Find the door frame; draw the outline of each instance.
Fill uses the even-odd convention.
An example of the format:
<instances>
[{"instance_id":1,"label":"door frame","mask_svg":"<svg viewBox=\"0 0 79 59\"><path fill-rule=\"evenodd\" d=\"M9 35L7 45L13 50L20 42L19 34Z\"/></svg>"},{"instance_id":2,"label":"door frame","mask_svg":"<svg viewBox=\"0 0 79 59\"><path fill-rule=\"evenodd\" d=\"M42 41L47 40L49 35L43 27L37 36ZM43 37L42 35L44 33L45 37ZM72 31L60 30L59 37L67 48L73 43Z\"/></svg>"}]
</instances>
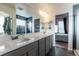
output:
<instances>
[{"instance_id":1,"label":"door frame","mask_svg":"<svg viewBox=\"0 0 79 59\"><path fill-rule=\"evenodd\" d=\"M79 4L75 4L77 5L73 5L73 50L76 50L77 48L77 31L76 33L77 29L77 19L75 19L77 14L77 9L79 9Z\"/></svg>"},{"instance_id":2,"label":"door frame","mask_svg":"<svg viewBox=\"0 0 79 59\"><path fill-rule=\"evenodd\" d=\"M55 16L55 25L57 25L57 23L58 21L56 21L57 18L65 18L66 16L68 24L67 26L68 26L67 30L68 30L68 33L67 34L69 34L69 13L68 12L67 13L60 14ZM69 44L69 38L68 38L68 44L67 45ZM55 36L55 42L56 42L56 36ZM68 46L67 46L67 49L68 49ZM55 35L57 34L55 33ZM56 17L58 17L56 18ZM69 36L68 36L69 37Z\"/></svg>"}]
</instances>

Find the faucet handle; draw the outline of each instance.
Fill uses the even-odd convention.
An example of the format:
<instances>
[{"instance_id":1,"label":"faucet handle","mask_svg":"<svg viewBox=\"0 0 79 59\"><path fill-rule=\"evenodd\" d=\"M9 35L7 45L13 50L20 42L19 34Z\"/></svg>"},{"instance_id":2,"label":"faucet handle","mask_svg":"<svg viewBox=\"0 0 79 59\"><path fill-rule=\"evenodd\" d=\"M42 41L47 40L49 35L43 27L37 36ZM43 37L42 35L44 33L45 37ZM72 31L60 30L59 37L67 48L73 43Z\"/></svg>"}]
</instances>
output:
<instances>
[{"instance_id":1,"label":"faucet handle","mask_svg":"<svg viewBox=\"0 0 79 59\"><path fill-rule=\"evenodd\" d=\"M18 39L18 35L14 35L16 36L11 36L12 40Z\"/></svg>"}]
</instances>

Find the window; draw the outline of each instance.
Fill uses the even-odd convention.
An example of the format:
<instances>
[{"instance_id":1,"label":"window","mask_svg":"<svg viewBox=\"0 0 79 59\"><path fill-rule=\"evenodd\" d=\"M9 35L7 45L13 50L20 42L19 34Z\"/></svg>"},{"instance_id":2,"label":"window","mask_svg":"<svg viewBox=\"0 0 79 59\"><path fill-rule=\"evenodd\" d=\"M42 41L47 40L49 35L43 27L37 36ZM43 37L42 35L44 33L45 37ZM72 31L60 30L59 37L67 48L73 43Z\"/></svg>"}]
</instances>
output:
<instances>
[{"instance_id":1,"label":"window","mask_svg":"<svg viewBox=\"0 0 79 59\"><path fill-rule=\"evenodd\" d=\"M22 34L26 32L26 21L25 20L17 19L16 23L17 29L17 34Z\"/></svg>"},{"instance_id":2,"label":"window","mask_svg":"<svg viewBox=\"0 0 79 59\"><path fill-rule=\"evenodd\" d=\"M65 33L64 28L64 24L63 20L61 21L59 21L58 24L58 32L61 33Z\"/></svg>"},{"instance_id":3,"label":"window","mask_svg":"<svg viewBox=\"0 0 79 59\"><path fill-rule=\"evenodd\" d=\"M58 31L58 25L55 25L55 33L59 32Z\"/></svg>"},{"instance_id":4,"label":"window","mask_svg":"<svg viewBox=\"0 0 79 59\"><path fill-rule=\"evenodd\" d=\"M0 34L3 34L4 32L3 23L4 25L4 16L0 15Z\"/></svg>"}]
</instances>

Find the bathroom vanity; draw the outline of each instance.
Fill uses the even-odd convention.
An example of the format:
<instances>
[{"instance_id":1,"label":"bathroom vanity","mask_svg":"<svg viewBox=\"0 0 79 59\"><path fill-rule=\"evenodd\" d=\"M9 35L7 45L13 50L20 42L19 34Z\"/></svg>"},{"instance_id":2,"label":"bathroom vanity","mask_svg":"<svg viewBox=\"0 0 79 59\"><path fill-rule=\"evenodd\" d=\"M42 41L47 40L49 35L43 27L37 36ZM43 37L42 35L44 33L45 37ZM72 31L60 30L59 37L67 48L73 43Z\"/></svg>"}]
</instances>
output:
<instances>
[{"instance_id":1,"label":"bathroom vanity","mask_svg":"<svg viewBox=\"0 0 79 59\"><path fill-rule=\"evenodd\" d=\"M23 41L21 37L21 39L11 40L9 42L9 39L7 43L6 41L7 45L7 49L3 50L5 51L0 52L0 55L3 56L44 56L48 54L52 46L52 41L53 43L52 39L53 41L53 34L51 33L42 34L44 33L41 34L39 33L33 33L35 34L24 35L24 37L30 39L28 40L26 39L25 41L23 38Z\"/></svg>"}]
</instances>

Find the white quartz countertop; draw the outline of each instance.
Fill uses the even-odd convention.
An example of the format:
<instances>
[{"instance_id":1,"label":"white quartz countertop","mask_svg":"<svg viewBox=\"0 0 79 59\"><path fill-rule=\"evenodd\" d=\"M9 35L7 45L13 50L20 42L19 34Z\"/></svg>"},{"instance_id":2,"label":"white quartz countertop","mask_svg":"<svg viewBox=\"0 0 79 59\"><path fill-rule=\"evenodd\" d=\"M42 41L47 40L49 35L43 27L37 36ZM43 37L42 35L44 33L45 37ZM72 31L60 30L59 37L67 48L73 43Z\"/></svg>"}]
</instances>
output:
<instances>
[{"instance_id":1,"label":"white quartz countertop","mask_svg":"<svg viewBox=\"0 0 79 59\"><path fill-rule=\"evenodd\" d=\"M6 36L2 38L0 38L0 55L2 55L14 50L26 45L30 44L31 43L39 40L45 37L52 35L54 33L44 33L46 34L40 33L29 33L31 34L26 34L22 36L22 38L20 37L19 39L13 40L11 38L5 39L6 38L9 36ZM25 39L30 39L31 40L26 40L22 42L19 42ZM23 37L24 39L22 39Z\"/></svg>"}]
</instances>

